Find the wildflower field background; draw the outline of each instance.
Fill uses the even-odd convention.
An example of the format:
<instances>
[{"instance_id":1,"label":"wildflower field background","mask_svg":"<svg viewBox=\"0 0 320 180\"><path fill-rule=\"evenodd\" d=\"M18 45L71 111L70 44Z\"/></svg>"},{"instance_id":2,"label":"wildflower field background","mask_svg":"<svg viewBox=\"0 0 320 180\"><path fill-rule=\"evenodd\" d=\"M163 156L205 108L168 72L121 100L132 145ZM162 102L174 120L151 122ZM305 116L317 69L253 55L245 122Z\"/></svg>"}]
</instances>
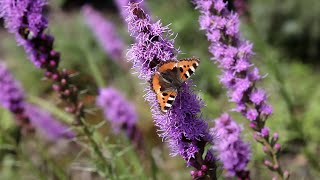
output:
<instances>
[{"instance_id":1,"label":"wildflower field background","mask_svg":"<svg viewBox=\"0 0 320 180\"><path fill-rule=\"evenodd\" d=\"M62 78L57 81L52 74L45 76L48 69L43 70L35 67L34 62L29 60L30 56L22 46L18 46L15 34L10 34L5 27L6 9L1 6L15 0L0 0L1 20L0 40L0 179L174 179L286 179L289 171L292 180L309 179L318 179L320 175L320 82L320 23L320 2L316 0L284 0L280 2L275 0L228 0L225 8L239 15L241 39L251 41L253 53L250 60L250 68L258 67L261 78L253 85L266 92L263 102L266 98L273 109L272 115L267 114L266 129L252 130L254 120L248 121L252 116L237 112L233 110L239 108L228 96L227 89L219 80L222 70L220 60L215 61L207 47L215 43L205 38L209 28L200 31L199 19L200 13L195 3L216 2L220 0L173 0L144 0L139 4L150 19L150 24L161 20L162 26L168 25L174 34L168 39L174 39L174 48L179 50L178 59L194 56L200 58L200 64L192 78L192 84L181 87L190 101L178 96L177 101L194 106L189 108L196 112L197 118L191 115L195 122L206 122L211 129L207 130L211 138L189 139L186 133L176 140L187 142L204 141L205 151L200 158L207 164L199 166L192 164L193 154L185 156L173 140L168 144L165 138L173 138L174 135L160 134L170 128L180 128L161 125L163 116L157 114L145 99L149 84L145 77L149 71L132 69L134 44L151 37L136 37L136 31L128 28L134 19L128 20L132 14L144 19L143 15L127 6L130 1L110 0L105 1L89 0L73 1L69 0L49 1L42 12L48 20L48 28L44 31L54 37L53 50L60 53L60 59L55 53L49 63L59 63L59 68L68 75L65 83ZM241 133L241 140L252 153L242 149L245 157L234 164L244 161L244 167L230 171L225 165L217 147L211 147L207 141L215 146L220 140L218 119L234 119L238 125L234 125L237 132ZM269 138L276 156L272 156L269 149L257 142L257 136ZM24 40L28 41L38 34L29 29ZM278 158L282 173L272 163L272 157ZM210 175L209 169L215 167L216 178ZM208 152L212 150L214 158L208 160ZM74 104L74 93L80 96ZM71 82L77 87L76 91L71 85L64 89ZM193 93L200 97L193 100ZM41 36L45 41L51 38ZM210 166L210 161L214 161L215 165ZM225 111L231 116L226 118ZM153 118L158 118L156 125ZM204 104L198 103L199 98ZM20 105L24 111L20 112ZM244 175L239 172L250 173Z\"/></svg>"}]
</instances>

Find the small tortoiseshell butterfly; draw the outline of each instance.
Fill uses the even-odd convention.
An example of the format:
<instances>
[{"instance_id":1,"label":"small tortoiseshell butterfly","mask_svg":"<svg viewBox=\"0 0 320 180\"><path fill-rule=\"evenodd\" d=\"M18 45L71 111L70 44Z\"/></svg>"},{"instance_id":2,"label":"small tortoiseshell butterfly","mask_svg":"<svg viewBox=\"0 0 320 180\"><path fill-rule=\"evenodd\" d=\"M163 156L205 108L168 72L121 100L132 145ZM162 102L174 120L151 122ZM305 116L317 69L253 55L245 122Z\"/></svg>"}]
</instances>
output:
<instances>
[{"instance_id":1,"label":"small tortoiseshell butterfly","mask_svg":"<svg viewBox=\"0 0 320 180\"><path fill-rule=\"evenodd\" d=\"M200 62L198 58L187 58L177 61L173 61L175 60L164 62L159 64L156 71L151 78L151 87L157 95L157 99L160 106L161 111L165 113L170 109L177 95L178 91L182 84L194 73Z\"/></svg>"}]
</instances>

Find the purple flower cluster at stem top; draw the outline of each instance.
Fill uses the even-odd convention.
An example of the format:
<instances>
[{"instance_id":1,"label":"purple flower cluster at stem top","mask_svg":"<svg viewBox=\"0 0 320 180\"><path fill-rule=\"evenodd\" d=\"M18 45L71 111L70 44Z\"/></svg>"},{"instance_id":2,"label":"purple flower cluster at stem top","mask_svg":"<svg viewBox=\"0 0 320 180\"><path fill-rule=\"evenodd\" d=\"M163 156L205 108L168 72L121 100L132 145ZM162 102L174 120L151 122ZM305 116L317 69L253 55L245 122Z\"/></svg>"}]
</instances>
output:
<instances>
[{"instance_id":1,"label":"purple flower cluster at stem top","mask_svg":"<svg viewBox=\"0 0 320 180\"><path fill-rule=\"evenodd\" d=\"M47 27L47 21L43 14L43 8L47 1L45 0L4 0L0 2L0 11L1 9L0 17L3 17L8 31L16 35L16 39L19 44L23 45L30 59L36 67L44 69L46 77L56 82L53 86L53 89L58 92L60 97L64 99L68 102L68 106L66 109L70 112L76 114L76 121L80 121L84 114L83 105L78 99L78 94L79 92L76 86L71 83L69 72L65 70L61 71L57 69L60 61L60 53L53 49L54 37L44 32Z\"/></svg>"},{"instance_id":2,"label":"purple flower cluster at stem top","mask_svg":"<svg viewBox=\"0 0 320 180\"><path fill-rule=\"evenodd\" d=\"M132 143L137 147L139 151L143 153L144 149L143 144L142 133L136 124L137 120L137 114L135 108L131 102L127 101L125 97L116 89L112 87L108 87L106 88L101 88L99 92L99 96L97 98L97 105L101 107L107 120L110 122L115 133L117 133L121 130L123 130Z\"/></svg>"},{"instance_id":3,"label":"purple flower cluster at stem top","mask_svg":"<svg viewBox=\"0 0 320 180\"><path fill-rule=\"evenodd\" d=\"M17 41L19 45L23 45L26 50L29 54L30 58L34 64L39 68L41 64L38 58L32 55L33 48L31 42L24 40L26 39L37 36L42 33L42 31L46 28L48 23L46 19L42 13L43 7L48 2L45 0L22 0L18 1L10 0L2 0L0 3L0 17L3 17L5 21L5 25L9 32L16 34Z\"/></svg>"},{"instance_id":4,"label":"purple flower cluster at stem top","mask_svg":"<svg viewBox=\"0 0 320 180\"><path fill-rule=\"evenodd\" d=\"M272 113L272 107L268 104L266 92L262 89L256 87L257 82L263 78L259 75L259 70L250 60L253 54L252 45L249 41L243 40L239 32L239 27L240 21L237 13L229 11L226 3L222 0L194 0L197 10L198 8L201 14L199 18L200 29L205 30L208 41L210 41L209 51L213 56L212 60L218 64L222 71L222 75L220 77L220 81L228 90L228 94L230 101L234 102L237 106L235 110L242 113L251 123L250 127L259 134L256 135L263 138L256 138L258 142L269 148L270 153L269 154L273 160L273 166L272 170L278 173L279 176L283 178L284 176L278 161L278 150L274 150L274 146L275 144L269 136L261 136L262 130L266 128L265 123L267 119Z\"/></svg>"},{"instance_id":5,"label":"purple flower cluster at stem top","mask_svg":"<svg viewBox=\"0 0 320 180\"><path fill-rule=\"evenodd\" d=\"M127 126L130 127L136 124L137 119L137 115L134 106L129 102L125 99L125 98L119 91L112 87L108 87L106 88L101 88L99 92L99 96L97 98L97 105L101 107L107 120L111 123L113 129L117 134L123 126Z\"/></svg>"},{"instance_id":6,"label":"purple flower cluster at stem top","mask_svg":"<svg viewBox=\"0 0 320 180\"><path fill-rule=\"evenodd\" d=\"M50 139L54 140L58 138L65 137L70 138L74 136L72 132L68 131L67 127L62 125L47 112L33 105L26 103L24 98L25 96L22 88L19 82L16 80L14 78L3 62L0 62L0 104L5 108L12 112L16 116L17 122L23 129L23 131L29 130L33 130L35 128L42 132L46 136Z\"/></svg>"},{"instance_id":7,"label":"purple flower cluster at stem top","mask_svg":"<svg viewBox=\"0 0 320 180\"><path fill-rule=\"evenodd\" d=\"M209 50L213 55L213 60L217 62L223 73L220 77L220 82L228 88L228 94L231 101L237 103L237 108L236 110L244 114L246 118L253 122L259 118L266 118L272 114L272 107L266 102L266 94L264 90L255 88L255 83L261 79L258 68L253 65L250 61L252 54L252 44L248 41L241 40L239 33L239 18L237 14L229 12L226 7L226 3L221 0L197 0L196 3L201 12L201 15L199 20L201 28L202 29L206 30L206 34L208 39L211 43ZM248 102L254 104L255 108L251 108L245 104Z\"/></svg>"},{"instance_id":8,"label":"purple flower cluster at stem top","mask_svg":"<svg viewBox=\"0 0 320 180\"><path fill-rule=\"evenodd\" d=\"M75 134L66 126L62 124L51 115L51 114L37 106L29 104L26 104L26 113L30 119L30 120L32 124L36 128L45 136L50 140L56 140L60 138L71 138L75 137Z\"/></svg>"},{"instance_id":9,"label":"purple flower cluster at stem top","mask_svg":"<svg viewBox=\"0 0 320 180\"><path fill-rule=\"evenodd\" d=\"M248 178L248 172L246 171L246 167L250 159L250 149L249 144L244 142L241 137L242 128L226 113L215 120L215 127L210 130L217 138L213 147L213 148L218 154L218 159L221 161L226 172L225 176L230 177L234 176L238 176L239 178L244 179Z\"/></svg>"},{"instance_id":10,"label":"purple flower cluster at stem top","mask_svg":"<svg viewBox=\"0 0 320 180\"><path fill-rule=\"evenodd\" d=\"M179 91L175 101L172 107L167 113L161 113L156 96L149 84L146 88L146 93L145 97L151 106L151 111L156 125L159 129L159 136L168 142L171 150L171 155L180 155L189 163L187 164L194 167L198 170L201 170L202 165L206 167L206 171L199 171L201 176L196 176L199 177L207 175L215 169L214 158L211 158L212 155L210 151L206 154L207 156L203 161L202 159L205 145L213 140L208 131L208 125L199 114L203 105L202 101L194 94L190 88L192 85L190 81L183 84ZM129 58L133 64L134 69L139 72L139 78L145 81L149 81L157 66L160 62L164 62L170 60L176 60L176 57L178 50L174 48L174 40L170 38L171 32L168 26L162 26L161 22L159 21L153 23L150 18L139 6L139 4L130 4L127 10L128 15L126 20L128 24L129 31L132 37L135 38L135 42L130 49L128 54Z\"/></svg>"},{"instance_id":11,"label":"purple flower cluster at stem top","mask_svg":"<svg viewBox=\"0 0 320 180\"><path fill-rule=\"evenodd\" d=\"M31 125L29 119L25 114L25 111L24 92L19 82L14 79L14 78L3 62L0 62L0 104L6 109L13 113L16 117L17 123L25 130L31 129Z\"/></svg>"},{"instance_id":12,"label":"purple flower cluster at stem top","mask_svg":"<svg viewBox=\"0 0 320 180\"><path fill-rule=\"evenodd\" d=\"M109 54L113 61L120 61L124 59L123 55L125 47L124 43L120 36L118 34L115 28L115 25L110 21L103 17L103 15L97 11L92 7L90 5L86 5L82 7L82 12L84 16L86 22L100 44L106 53Z\"/></svg>"}]
</instances>

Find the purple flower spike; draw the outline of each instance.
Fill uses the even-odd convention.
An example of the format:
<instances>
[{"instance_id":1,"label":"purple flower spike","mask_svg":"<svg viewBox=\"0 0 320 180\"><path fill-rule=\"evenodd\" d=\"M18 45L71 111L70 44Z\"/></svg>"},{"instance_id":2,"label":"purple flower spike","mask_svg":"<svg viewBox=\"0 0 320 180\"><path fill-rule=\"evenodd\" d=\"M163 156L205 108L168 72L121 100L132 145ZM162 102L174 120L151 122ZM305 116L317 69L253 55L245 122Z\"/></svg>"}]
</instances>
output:
<instances>
[{"instance_id":1,"label":"purple flower spike","mask_svg":"<svg viewBox=\"0 0 320 180\"><path fill-rule=\"evenodd\" d=\"M57 120L50 115L49 113L44 110L40 108L35 106L36 105L27 104L26 107L26 113L30 119L31 123L43 134L50 140L56 140L62 138L71 138L75 137L75 134L66 126L62 124Z\"/></svg>"},{"instance_id":2,"label":"purple flower spike","mask_svg":"<svg viewBox=\"0 0 320 180\"><path fill-rule=\"evenodd\" d=\"M78 87L71 82L70 74L72 74L66 70L59 70L60 55L61 54L54 50L54 38L45 32L47 25L47 21L43 13L43 8L47 1L45 0L2 0L0 3L0 17L3 18L6 24L6 28L12 33L16 34L16 39L18 43L23 45L30 59L36 67L43 69L46 78L53 80L55 84L52 86L53 90L57 91L60 98L64 101L66 105L65 109L74 115L74 123L82 127L84 133L87 137L94 148L95 153L99 159L101 166L99 166L109 170L109 164L106 160L97 143L92 136L88 127L84 122L85 118L84 103L79 100L79 95L80 93Z\"/></svg>"},{"instance_id":3,"label":"purple flower spike","mask_svg":"<svg viewBox=\"0 0 320 180\"><path fill-rule=\"evenodd\" d=\"M123 53L124 53L125 46L123 41L116 31L115 26L112 22L103 17L103 15L101 14L92 7L89 5L85 5L82 9L82 13L84 17L86 22L93 33L94 33L95 37L100 44L103 48L105 52L111 56L112 60L117 61L115 62L123 61L124 59Z\"/></svg>"},{"instance_id":4,"label":"purple flower spike","mask_svg":"<svg viewBox=\"0 0 320 180\"><path fill-rule=\"evenodd\" d=\"M137 115L134 106L124 98L122 94L117 90L112 87L107 87L109 88L104 88L100 89L99 95L97 98L97 105L101 107L103 109L105 117L109 120L112 126L113 129L117 134L121 128L125 125L126 126L131 126L135 124L136 124L137 119Z\"/></svg>"},{"instance_id":5,"label":"purple flower spike","mask_svg":"<svg viewBox=\"0 0 320 180\"><path fill-rule=\"evenodd\" d=\"M146 99L150 104L154 121L160 132L159 136L166 141L167 141L171 150L171 155L180 155L186 160L188 165L194 167L199 171L204 164L209 168L200 175L205 176L215 177L215 162L214 158L208 158L202 159L206 144L212 142L212 137L208 132L208 125L199 114L204 103L189 89L192 85L191 80L181 86L173 105L167 113L162 113L155 95L149 84L146 88ZM128 15L126 19L131 36L135 38L135 42L129 51L128 55L133 64L134 69L139 72L139 78L145 81L149 81L151 77L155 72L157 65L161 62L165 62L169 60L176 60L178 50L174 48L174 40L170 39L172 33L168 26L162 26L160 21L153 23L148 15L139 6L139 4L129 4L127 11ZM209 150L205 157L212 155ZM194 177L199 175L194 175Z\"/></svg>"},{"instance_id":6,"label":"purple flower spike","mask_svg":"<svg viewBox=\"0 0 320 180\"><path fill-rule=\"evenodd\" d=\"M252 122L250 126L254 128L253 130L263 134L261 131L265 126L266 119L272 114L272 107L268 103L265 91L256 87L257 82L263 78L259 75L259 70L250 60L253 54L252 47L253 47L252 43L241 38L239 27L240 21L237 13L229 11L227 4L222 0L194 0L196 7L200 12L201 14L199 18L200 29L205 30L207 38L210 43L209 51L213 56L212 60L218 64L222 71L222 75L220 77L220 82L227 88L230 101L235 103L238 107L234 108ZM272 164L279 167L278 156L276 153L269 154L273 160ZM266 139L257 141L265 145L272 146L271 138L264 137ZM280 166L276 171L281 178L283 178L283 173Z\"/></svg>"},{"instance_id":7,"label":"purple flower spike","mask_svg":"<svg viewBox=\"0 0 320 180\"><path fill-rule=\"evenodd\" d=\"M84 114L83 109L83 104L78 99L78 94L79 92L76 86L71 83L69 71L64 70L60 71L58 68L60 60L60 54L53 49L54 40L53 36L45 33L45 29L47 28L47 21L43 14L43 8L47 1L45 0L5 0L0 2L0 8L1 12L0 17L3 17L6 24L6 28L12 33L16 34L16 39L19 44L23 45L30 59L36 67L41 68L45 70L45 76L49 79L51 79L57 83L52 88L58 92L60 97L68 102L68 109L77 116L75 121L79 121Z\"/></svg>"},{"instance_id":8,"label":"purple flower spike","mask_svg":"<svg viewBox=\"0 0 320 180\"><path fill-rule=\"evenodd\" d=\"M119 91L112 87L107 87L109 88L104 88L100 89L99 95L97 98L97 105L101 107L107 120L110 122L115 133L119 133L120 129L124 131L128 137L141 153L144 153L144 150L142 137L142 133L136 124L137 120L137 114L133 104L127 101L123 95Z\"/></svg>"},{"instance_id":9,"label":"purple flower spike","mask_svg":"<svg viewBox=\"0 0 320 180\"><path fill-rule=\"evenodd\" d=\"M47 27L47 22L46 18L42 14L43 7L48 2L45 0L21 0L17 2L13 0L2 0L0 3L0 17L4 18L6 28L12 33L16 34L17 41L19 45L23 45L27 52L31 53L32 49L32 45L27 41L25 39L37 36ZM30 55L32 62L38 67L40 67L40 62L34 57Z\"/></svg>"},{"instance_id":10,"label":"purple flower spike","mask_svg":"<svg viewBox=\"0 0 320 180\"><path fill-rule=\"evenodd\" d=\"M32 130L32 126L31 126L29 118L26 116L25 111L24 92L19 82L14 79L14 78L3 62L0 62L0 103L3 107L11 112L15 115L17 122L17 124L23 128L23 131L27 130Z\"/></svg>"},{"instance_id":11,"label":"purple flower spike","mask_svg":"<svg viewBox=\"0 0 320 180\"><path fill-rule=\"evenodd\" d=\"M215 120L215 127L211 129L211 132L217 136L217 140L212 148L217 151L218 157L221 161L223 163L223 167L226 171L225 177L237 176L242 179L245 179L249 177L249 171L246 171L246 167L250 159L250 153L251 155L249 144L244 142L241 137L242 128L226 113ZM239 175L241 175L248 175L245 177Z\"/></svg>"}]
</instances>

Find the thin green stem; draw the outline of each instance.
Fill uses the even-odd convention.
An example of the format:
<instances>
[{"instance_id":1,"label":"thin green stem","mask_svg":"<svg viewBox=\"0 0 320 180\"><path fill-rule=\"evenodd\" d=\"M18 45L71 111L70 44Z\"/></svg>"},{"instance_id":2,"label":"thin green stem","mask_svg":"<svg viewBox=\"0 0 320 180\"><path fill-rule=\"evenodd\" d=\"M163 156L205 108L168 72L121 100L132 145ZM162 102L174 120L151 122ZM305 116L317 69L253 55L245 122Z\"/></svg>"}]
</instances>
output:
<instances>
[{"instance_id":1,"label":"thin green stem","mask_svg":"<svg viewBox=\"0 0 320 180\"><path fill-rule=\"evenodd\" d=\"M33 173L39 178L37 179L46 180L47 178L44 174L43 175L39 169L39 167L35 165L33 161L29 158L31 157L30 155L26 155L21 147L21 146L20 142L18 145L15 139L8 135L6 134L8 133L3 133L6 140L12 144L12 146L13 150L17 153L18 157L22 158L27 164L28 162L29 167L31 168ZM0 132L5 132L1 127L0 125Z\"/></svg>"},{"instance_id":2,"label":"thin green stem","mask_svg":"<svg viewBox=\"0 0 320 180\"><path fill-rule=\"evenodd\" d=\"M107 171L107 175L111 176L109 177L113 177L112 174L112 167L106 160L106 159L103 154L100 150L100 149L97 142L96 142L92 136L92 134L89 128L83 118L82 117L80 122L84 133L88 139L93 148L93 150L98 157L98 159L101 163L102 164L97 164L98 168L103 172ZM105 169L106 168L108 169Z\"/></svg>"},{"instance_id":3,"label":"thin green stem","mask_svg":"<svg viewBox=\"0 0 320 180\"><path fill-rule=\"evenodd\" d=\"M99 69L96 62L94 61L96 61L92 56L92 54L84 50L83 52L85 53L87 62L88 62L89 67L93 76L94 77L96 82L100 88L106 86L106 84L103 78L102 74Z\"/></svg>"}]
</instances>

